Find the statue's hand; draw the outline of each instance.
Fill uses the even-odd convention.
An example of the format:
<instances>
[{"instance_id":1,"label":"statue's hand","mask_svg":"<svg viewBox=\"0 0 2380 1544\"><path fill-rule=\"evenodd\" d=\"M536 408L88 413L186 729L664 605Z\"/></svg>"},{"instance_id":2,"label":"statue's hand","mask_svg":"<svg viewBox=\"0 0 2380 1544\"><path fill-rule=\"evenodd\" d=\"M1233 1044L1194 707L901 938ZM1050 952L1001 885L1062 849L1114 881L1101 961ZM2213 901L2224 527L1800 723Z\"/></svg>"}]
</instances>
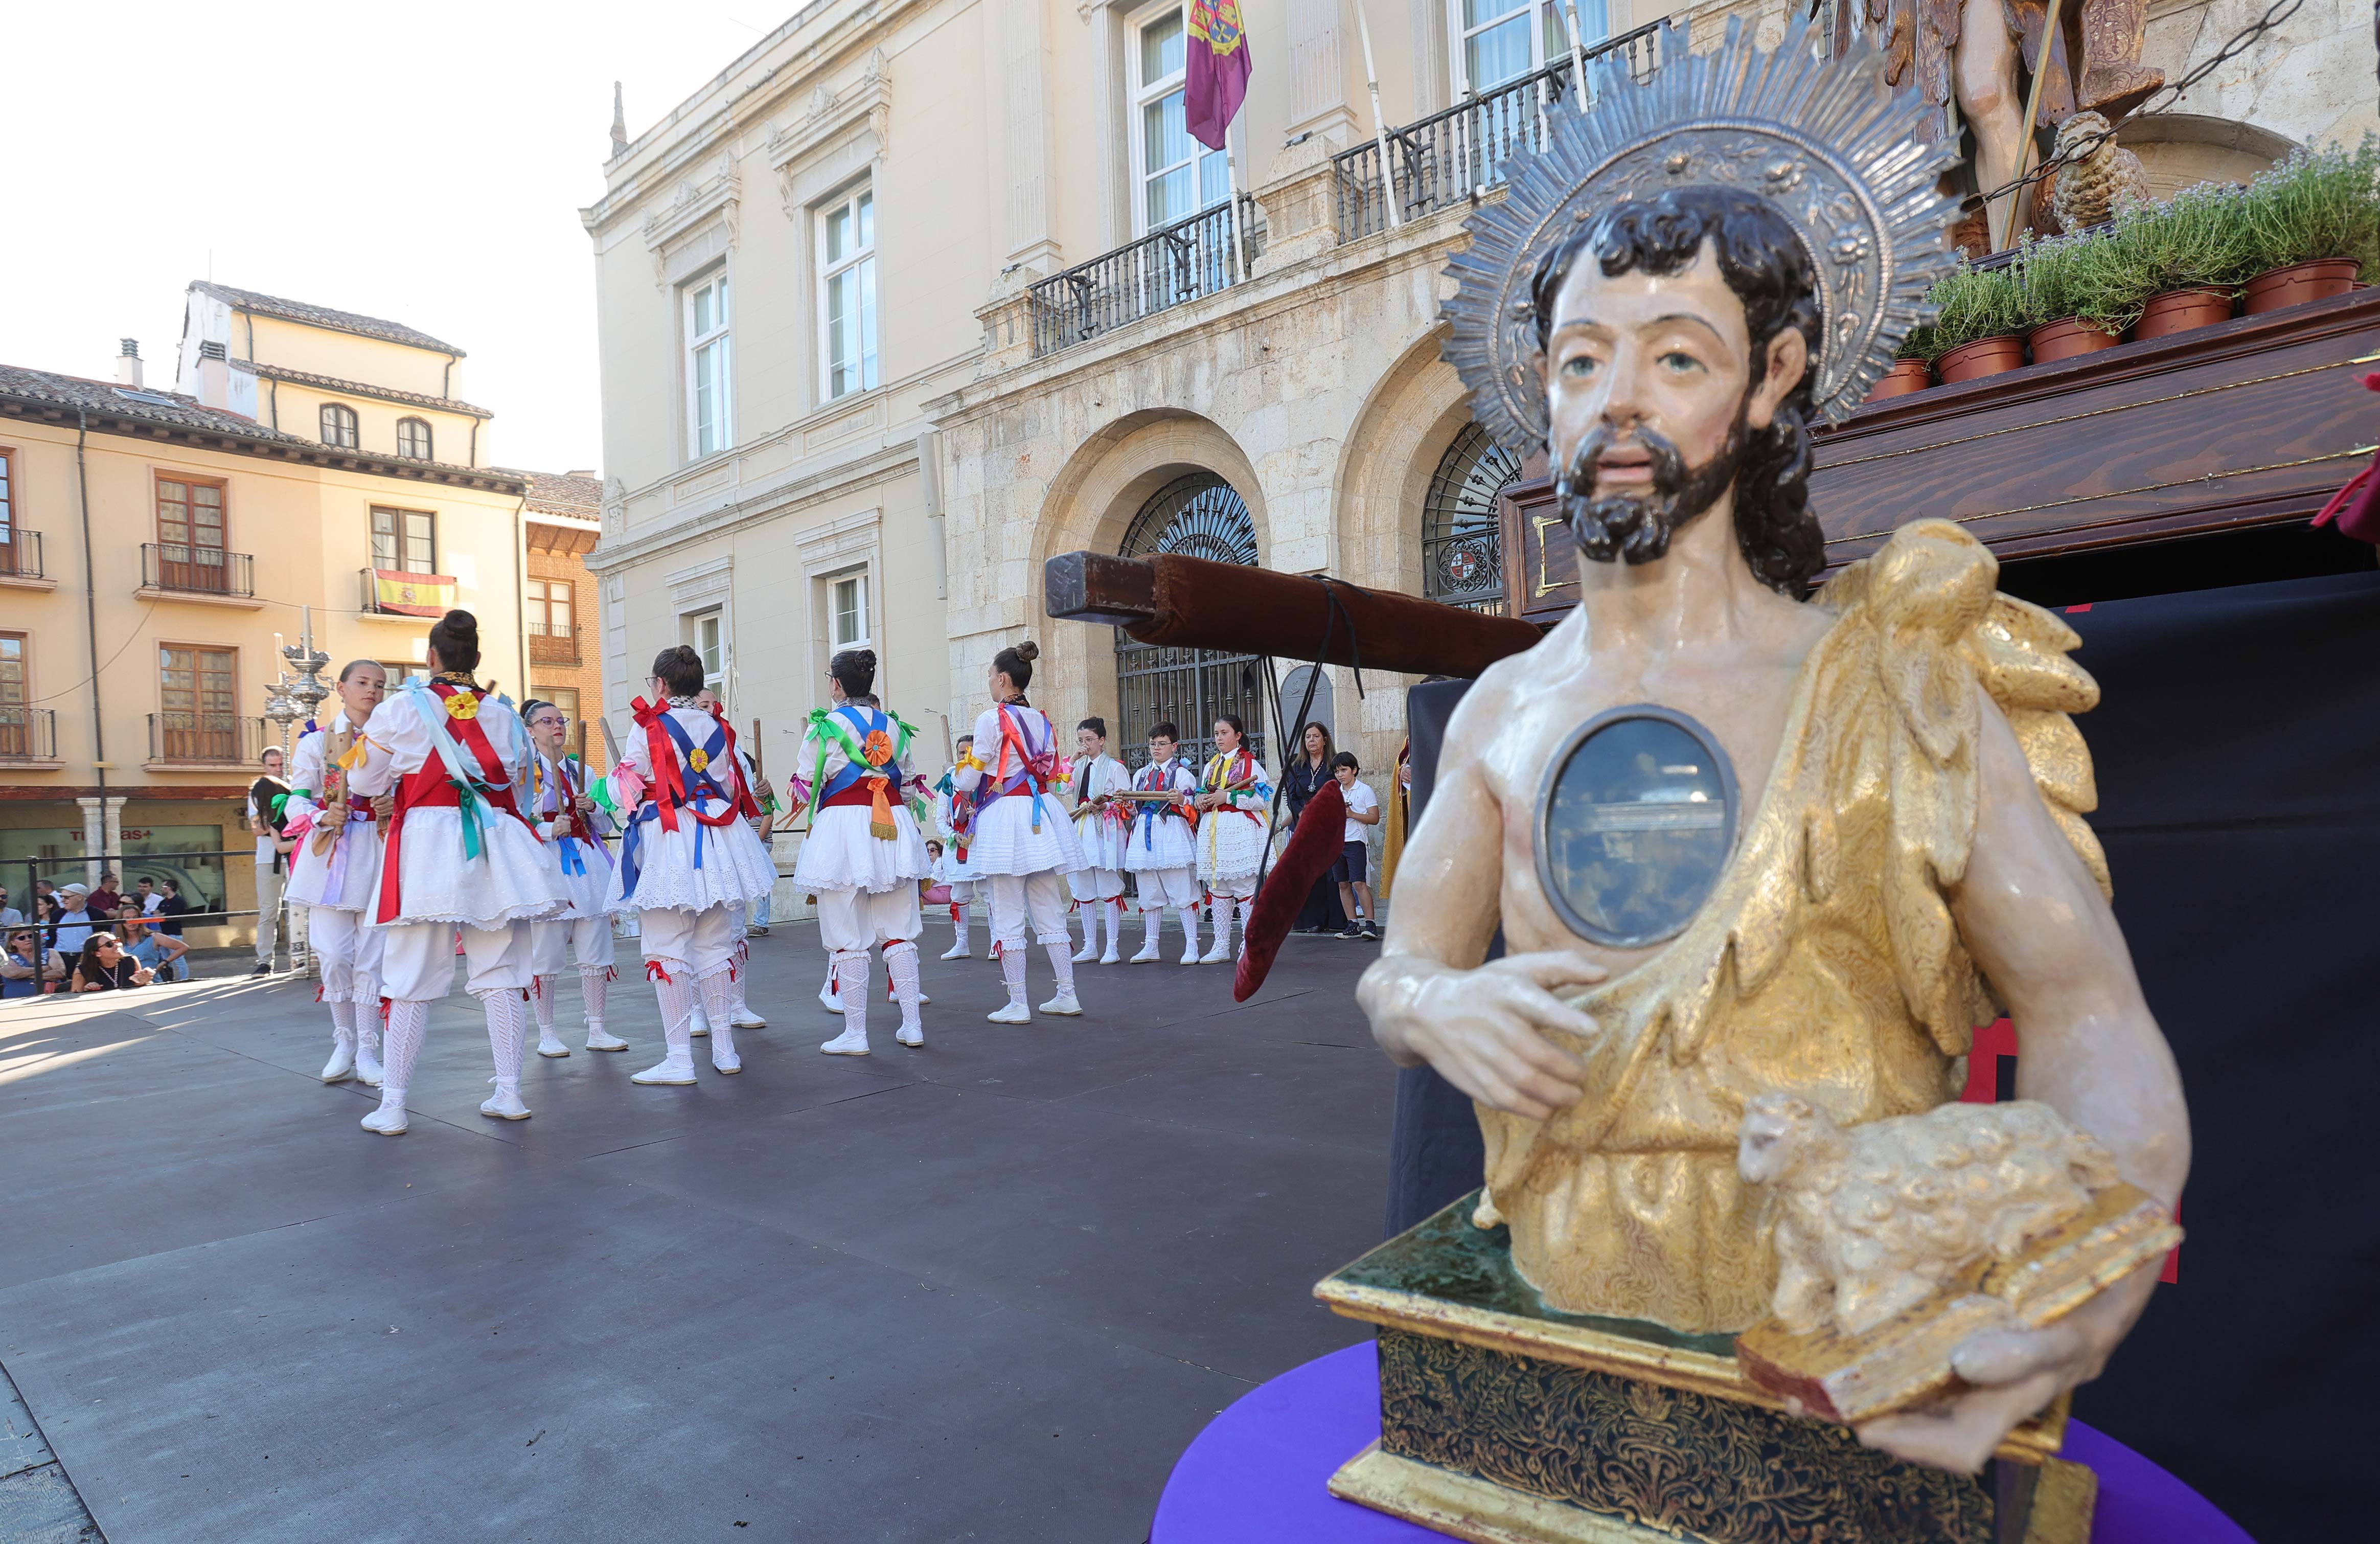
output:
<instances>
[{"instance_id":1,"label":"statue's hand","mask_svg":"<svg viewBox=\"0 0 2380 1544\"><path fill-rule=\"evenodd\" d=\"M1597 1033L1594 1019L1555 996L1555 990L1599 983L1607 975L1603 968L1575 953L1558 951L1505 957L1472 970L1439 968L1407 979L1407 991L1378 993L1370 1003L1376 1036L1393 1055L1401 1049L1425 1061L1475 1100L1527 1118L1544 1121L1583 1096L1585 1070L1578 1058L1546 1039L1540 1030L1559 1030L1585 1039Z\"/></svg>"},{"instance_id":2,"label":"statue's hand","mask_svg":"<svg viewBox=\"0 0 2380 1544\"><path fill-rule=\"evenodd\" d=\"M1952 1367L1972 1388L1937 1406L1875 1418L1855 1428L1862 1443L1912 1462L1959 1473L1977 1473L2010 1430L2070 1390L2098 1376L2153 1292L2162 1261L2152 1261L2061 1321L2041 1329L1989 1331L1968 1337L1952 1354Z\"/></svg>"}]
</instances>

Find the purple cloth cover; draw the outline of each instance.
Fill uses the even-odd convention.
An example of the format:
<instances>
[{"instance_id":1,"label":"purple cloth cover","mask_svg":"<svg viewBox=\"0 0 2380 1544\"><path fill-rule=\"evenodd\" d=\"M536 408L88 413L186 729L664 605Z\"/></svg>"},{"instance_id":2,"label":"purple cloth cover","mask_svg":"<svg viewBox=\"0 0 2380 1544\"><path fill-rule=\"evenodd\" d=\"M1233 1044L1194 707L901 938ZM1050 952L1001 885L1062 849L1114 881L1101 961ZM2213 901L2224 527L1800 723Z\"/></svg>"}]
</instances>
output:
<instances>
[{"instance_id":1,"label":"purple cloth cover","mask_svg":"<svg viewBox=\"0 0 2380 1544\"><path fill-rule=\"evenodd\" d=\"M1444 1536L1328 1495L1327 1481L1335 1469L1379 1436L1376 1347L1368 1340L1293 1368L1244 1395L1206 1428L1179 1459L1159 1503L1148 1544L1262 1544L1281 1539L1309 1544L1444 1544ZM2253 1544L2249 1536L2210 1503L2152 1463L2088 1426L2070 1422L2063 1456L2094 1468L2101 1481L2092 1544Z\"/></svg>"}]
</instances>

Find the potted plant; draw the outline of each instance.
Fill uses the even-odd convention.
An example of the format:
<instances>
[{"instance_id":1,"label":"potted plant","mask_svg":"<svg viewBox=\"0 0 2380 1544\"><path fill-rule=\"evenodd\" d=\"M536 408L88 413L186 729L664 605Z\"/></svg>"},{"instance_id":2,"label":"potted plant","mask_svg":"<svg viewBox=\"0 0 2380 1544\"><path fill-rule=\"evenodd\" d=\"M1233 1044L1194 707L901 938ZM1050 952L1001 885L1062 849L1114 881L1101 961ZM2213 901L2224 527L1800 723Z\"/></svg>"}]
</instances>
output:
<instances>
[{"instance_id":1,"label":"potted plant","mask_svg":"<svg viewBox=\"0 0 2380 1544\"><path fill-rule=\"evenodd\" d=\"M2334 144L2320 150L2300 150L2252 179L2241 202L2255 272L2246 285L2244 311L2252 315L2343 293L2352 289L2358 272L2380 257L2380 140L2369 132L2353 152Z\"/></svg>"},{"instance_id":2,"label":"potted plant","mask_svg":"<svg viewBox=\"0 0 2380 1544\"><path fill-rule=\"evenodd\" d=\"M2147 289L2136 268L2123 261L2114 243L2101 237L2069 237L2040 240L2025 237L2015 270L2034 363L2049 363L2113 346L2147 296Z\"/></svg>"},{"instance_id":3,"label":"potted plant","mask_svg":"<svg viewBox=\"0 0 2380 1544\"><path fill-rule=\"evenodd\" d=\"M2024 363L2022 294L2010 268L1978 269L1963 262L1931 289L1928 298L1937 308L1931 345L1939 350L1933 362L1941 383L1949 384L2022 368Z\"/></svg>"},{"instance_id":4,"label":"potted plant","mask_svg":"<svg viewBox=\"0 0 2380 1544\"><path fill-rule=\"evenodd\" d=\"M1932 360L1940 348L1935 340L1936 328L1926 323L1914 327L1898 349L1893 365L1871 391L1865 400L1875 402L1926 390L1933 384Z\"/></svg>"},{"instance_id":5,"label":"potted plant","mask_svg":"<svg viewBox=\"0 0 2380 1544\"><path fill-rule=\"evenodd\" d=\"M2120 213L2108 238L2122 261L2138 270L2151 292L2132 330L2135 340L2152 339L2230 319L2238 286L2253 272L2243 189L2232 185L2200 184L2156 204L2132 207Z\"/></svg>"}]
</instances>

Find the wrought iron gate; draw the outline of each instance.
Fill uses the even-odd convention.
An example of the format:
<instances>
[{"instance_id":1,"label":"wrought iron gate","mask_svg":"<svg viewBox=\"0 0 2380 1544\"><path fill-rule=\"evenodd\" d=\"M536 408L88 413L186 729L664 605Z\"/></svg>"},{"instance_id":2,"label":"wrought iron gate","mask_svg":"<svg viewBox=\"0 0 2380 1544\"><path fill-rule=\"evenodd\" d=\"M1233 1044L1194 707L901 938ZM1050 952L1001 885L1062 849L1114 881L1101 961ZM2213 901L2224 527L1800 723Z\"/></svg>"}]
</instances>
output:
<instances>
[{"instance_id":1,"label":"wrought iron gate","mask_svg":"<svg viewBox=\"0 0 2380 1544\"><path fill-rule=\"evenodd\" d=\"M1134 769L1147 763L1147 734L1156 723L1172 720L1183 733L1183 755L1195 768L1212 753L1211 724L1220 714L1235 712L1247 726L1251 748L1261 760L1267 753L1264 707L1266 693L1261 655L1143 644L1119 628L1116 635L1120 723L1112 727L1111 751ZM1252 517L1241 497L1220 477L1197 472L1178 480L1155 494L1135 516L1120 552L1126 557L1176 552L1214 561L1255 565L1258 556Z\"/></svg>"}]
</instances>

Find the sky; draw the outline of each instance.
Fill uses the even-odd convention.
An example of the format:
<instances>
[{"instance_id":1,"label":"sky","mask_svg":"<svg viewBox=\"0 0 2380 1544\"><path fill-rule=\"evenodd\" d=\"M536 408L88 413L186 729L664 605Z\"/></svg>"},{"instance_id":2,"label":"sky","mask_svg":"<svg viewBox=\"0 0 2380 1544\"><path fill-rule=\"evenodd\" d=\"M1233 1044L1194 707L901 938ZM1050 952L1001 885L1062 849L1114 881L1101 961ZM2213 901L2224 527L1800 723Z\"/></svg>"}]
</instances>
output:
<instances>
[{"instance_id":1,"label":"sky","mask_svg":"<svg viewBox=\"0 0 2380 1544\"><path fill-rule=\"evenodd\" d=\"M139 338L151 385L172 383L186 285L197 278L403 322L466 351L457 395L492 411L493 463L552 471L600 468L601 424L591 246L577 212L601 196L614 79L624 82L629 136L640 135L794 12L794 0L407 0L374 6L264 0L8 7L6 119L17 131L0 232L0 363L113 380L119 338Z\"/></svg>"}]
</instances>

